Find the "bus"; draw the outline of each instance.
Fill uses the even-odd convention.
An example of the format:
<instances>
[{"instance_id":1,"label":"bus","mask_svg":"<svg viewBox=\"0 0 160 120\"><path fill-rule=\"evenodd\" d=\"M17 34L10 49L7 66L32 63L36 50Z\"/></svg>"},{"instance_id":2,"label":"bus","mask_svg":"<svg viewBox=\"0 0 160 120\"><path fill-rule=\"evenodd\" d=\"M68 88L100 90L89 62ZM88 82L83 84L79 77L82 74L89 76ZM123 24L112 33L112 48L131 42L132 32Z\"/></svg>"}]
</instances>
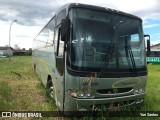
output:
<instances>
[{"instance_id":1,"label":"bus","mask_svg":"<svg viewBox=\"0 0 160 120\"><path fill-rule=\"evenodd\" d=\"M136 16L116 10L108 8L96 6L77 3L70 3L61 7L50 20L34 39L33 44L32 66L40 78L42 82L55 102L60 111L91 111L104 106L106 110L111 107L120 107L136 105L140 105L144 101L147 76L146 48L145 45L145 37L149 37L149 35L143 35L142 19Z\"/></svg>"}]
</instances>

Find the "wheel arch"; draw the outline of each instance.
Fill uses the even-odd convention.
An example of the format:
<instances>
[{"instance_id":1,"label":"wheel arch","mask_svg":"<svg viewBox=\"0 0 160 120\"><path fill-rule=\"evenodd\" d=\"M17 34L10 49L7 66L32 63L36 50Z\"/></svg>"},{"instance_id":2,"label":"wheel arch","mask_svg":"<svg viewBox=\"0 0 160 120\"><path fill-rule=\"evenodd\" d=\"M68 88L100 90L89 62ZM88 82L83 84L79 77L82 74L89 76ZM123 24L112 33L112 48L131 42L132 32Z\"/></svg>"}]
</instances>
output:
<instances>
[{"instance_id":1,"label":"wheel arch","mask_svg":"<svg viewBox=\"0 0 160 120\"><path fill-rule=\"evenodd\" d=\"M51 75L48 75L47 78L46 88L50 88L48 87L53 86L52 79Z\"/></svg>"}]
</instances>

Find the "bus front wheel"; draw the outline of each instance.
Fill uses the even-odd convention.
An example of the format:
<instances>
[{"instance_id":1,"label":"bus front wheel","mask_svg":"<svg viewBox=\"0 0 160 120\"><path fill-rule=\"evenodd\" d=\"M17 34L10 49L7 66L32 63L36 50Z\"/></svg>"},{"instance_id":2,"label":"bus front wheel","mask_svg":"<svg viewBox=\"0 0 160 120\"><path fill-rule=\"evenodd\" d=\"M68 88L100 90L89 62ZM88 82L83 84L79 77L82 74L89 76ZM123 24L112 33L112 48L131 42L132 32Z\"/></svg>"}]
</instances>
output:
<instances>
[{"instance_id":1,"label":"bus front wheel","mask_svg":"<svg viewBox=\"0 0 160 120\"><path fill-rule=\"evenodd\" d=\"M50 97L54 99L54 95L55 95L53 86L52 79L50 77L47 82L47 83L46 87Z\"/></svg>"}]
</instances>

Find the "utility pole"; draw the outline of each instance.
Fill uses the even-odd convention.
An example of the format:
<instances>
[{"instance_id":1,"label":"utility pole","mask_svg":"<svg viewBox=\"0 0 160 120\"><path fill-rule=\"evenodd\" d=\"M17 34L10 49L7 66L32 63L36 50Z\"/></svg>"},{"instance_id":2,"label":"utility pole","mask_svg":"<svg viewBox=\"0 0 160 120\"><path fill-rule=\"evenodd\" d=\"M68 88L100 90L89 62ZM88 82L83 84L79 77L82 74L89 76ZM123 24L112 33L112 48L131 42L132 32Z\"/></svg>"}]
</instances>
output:
<instances>
[{"instance_id":1,"label":"utility pole","mask_svg":"<svg viewBox=\"0 0 160 120\"><path fill-rule=\"evenodd\" d=\"M10 24L9 35L9 49L10 51L10 47L11 35L11 28L13 23L18 21L16 20L12 21L12 23ZM10 60L10 54L9 56L9 62Z\"/></svg>"}]
</instances>

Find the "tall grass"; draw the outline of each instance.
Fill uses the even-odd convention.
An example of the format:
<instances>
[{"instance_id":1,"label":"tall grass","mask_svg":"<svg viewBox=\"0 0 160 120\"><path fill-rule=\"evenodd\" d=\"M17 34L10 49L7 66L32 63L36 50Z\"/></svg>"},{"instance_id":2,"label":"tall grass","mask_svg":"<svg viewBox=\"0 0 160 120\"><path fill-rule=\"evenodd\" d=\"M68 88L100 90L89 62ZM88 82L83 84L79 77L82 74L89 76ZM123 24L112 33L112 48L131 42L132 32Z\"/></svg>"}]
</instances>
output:
<instances>
[{"instance_id":1,"label":"tall grass","mask_svg":"<svg viewBox=\"0 0 160 120\"><path fill-rule=\"evenodd\" d=\"M11 93L11 89L8 84L8 83L4 81L0 81L0 110L6 110L10 109L10 105L13 97Z\"/></svg>"},{"instance_id":2,"label":"tall grass","mask_svg":"<svg viewBox=\"0 0 160 120\"><path fill-rule=\"evenodd\" d=\"M145 103L144 106L146 106L142 109L149 111L159 111L160 109L160 84L159 85L160 81L160 65L154 65L150 64L149 66L148 64L148 77L146 89Z\"/></svg>"},{"instance_id":3,"label":"tall grass","mask_svg":"<svg viewBox=\"0 0 160 120\"><path fill-rule=\"evenodd\" d=\"M0 69L1 67L0 74L0 111L8 110L9 111L52 111L56 109L55 104L46 94L46 90L45 90L44 86L42 86L40 81L35 73L32 69L31 61L32 62L31 56L26 56L22 57L12 57L10 62L8 59L9 58L0 58Z\"/></svg>"}]
</instances>

